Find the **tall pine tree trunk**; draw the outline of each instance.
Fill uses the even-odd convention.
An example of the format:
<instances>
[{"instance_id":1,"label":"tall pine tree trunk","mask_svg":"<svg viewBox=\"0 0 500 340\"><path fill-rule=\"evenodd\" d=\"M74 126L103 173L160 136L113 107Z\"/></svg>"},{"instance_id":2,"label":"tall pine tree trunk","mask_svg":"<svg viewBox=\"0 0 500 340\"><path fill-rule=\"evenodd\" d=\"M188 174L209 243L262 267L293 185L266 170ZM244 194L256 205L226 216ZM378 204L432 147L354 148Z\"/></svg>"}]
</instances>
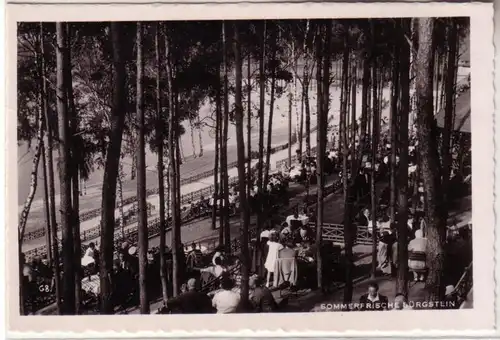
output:
<instances>
[{"instance_id":1,"label":"tall pine tree trunk","mask_svg":"<svg viewBox=\"0 0 500 340\"><path fill-rule=\"evenodd\" d=\"M41 155L43 174L43 198L45 221L46 223L45 234L47 254L47 259L49 267L52 268L53 264L52 255L52 250L51 243L52 245L51 235L50 212L50 206L47 175L46 155L45 146L42 140ZM43 120L43 116L39 118Z\"/></svg>"},{"instance_id":2,"label":"tall pine tree trunk","mask_svg":"<svg viewBox=\"0 0 500 340\"><path fill-rule=\"evenodd\" d=\"M40 159L42 155L43 145L43 118L42 120L43 104L42 93L40 90L40 101L39 112L36 118L38 127L37 138L37 143L34 154L32 164L32 169L30 177L30 190L23 206L18 226L18 235L19 269L19 277L20 291L19 289L20 297L20 311L21 315L27 314L29 312L25 308L26 299L23 282L23 267L25 263L21 260L25 258L22 252L22 247L27 221L33 200L36 192L38 181L38 171Z\"/></svg>"},{"instance_id":3,"label":"tall pine tree trunk","mask_svg":"<svg viewBox=\"0 0 500 340\"><path fill-rule=\"evenodd\" d=\"M203 150L203 146L202 129L202 125L200 119L199 112L197 115L197 125L199 144L199 148L200 148L199 152L198 157L202 157L204 152Z\"/></svg>"},{"instance_id":4,"label":"tall pine tree trunk","mask_svg":"<svg viewBox=\"0 0 500 340\"><path fill-rule=\"evenodd\" d=\"M371 58L372 74L372 120L371 152L371 161L372 161L370 186L371 204L372 235L372 262L371 275L373 279L376 273L377 263L377 250L378 238L377 236L378 232L376 214L377 216L376 185L376 172L375 167L377 160L378 143L380 120L378 106L379 108L378 97L378 74L377 70L378 64L376 58L377 56L372 54ZM375 29L373 21L371 24L371 30L372 42L375 38Z\"/></svg>"},{"instance_id":5,"label":"tall pine tree trunk","mask_svg":"<svg viewBox=\"0 0 500 340\"><path fill-rule=\"evenodd\" d=\"M259 85L260 89L259 108L259 150L258 173L257 184L259 201L258 199L257 227L258 233L262 229L263 219L262 208L263 210L262 201L260 198L263 193L264 148L264 130L265 108L265 66L266 44L267 26L267 22L264 20L261 35L261 53L259 63Z\"/></svg>"},{"instance_id":6,"label":"tall pine tree trunk","mask_svg":"<svg viewBox=\"0 0 500 340\"><path fill-rule=\"evenodd\" d=\"M239 197L241 206L240 215L241 245L241 256L242 260L241 273L241 292L240 294L242 306L248 306L249 290L250 258L249 249L249 228L250 216L248 207L245 183L245 149L244 140L243 117L242 90L242 66L241 47L240 43L238 22L233 23L234 37L234 44L233 42L236 72L235 97L235 117L237 145L238 173Z\"/></svg>"},{"instance_id":7,"label":"tall pine tree trunk","mask_svg":"<svg viewBox=\"0 0 500 340\"><path fill-rule=\"evenodd\" d=\"M178 216L177 212L180 204L177 199L177 182L176 177L178 177L176 163L175 131L177 120L175 108L175 96L173 86L172 54L170 40L167 32L165 39L166 70L167 76L168 110L170 116L169 121L168 149L170 167L169 180L170 199L171 231L172 269L172 277L173 295L177 296L180 290L180 278L178 258L178 253L180 241Z\"/></svg>"},{"instance_id":8,"label":"tall pine tree trunk","mask_svg":"<svg viewBox=\"0 0 500 340\"><path fill-rule=\"evenodd\" d=\"M40 25L41 47L41 63L42 99L42 112L45 125L44 145L45 149L45 162L47 166L47 176L49 195L49 199L51 238L53 264L53 271L55 287L56 299L57 313L61 315L61 290L60 271L59 248L59 244L57 234L57 228L55 198L54 168L53 163L53 156L52 129L47 100L48 100L45 63L44 40L44 30L42 22Z\"/></svg>"},{"instance_id":9,"label":"tall pine tree trunk","mask_svg":"<svg viewBox=\"0 0 500 340\"><path fill-rule=\"evenodd\" d=\"M57 47L56 52L57 78L57 105L58 119L59 141L59 160L58 164L60 183L60 201L62 240L62 249L64 270L63 277L63 314L70 315L75 314L75 277L74 254L74 246L72 222L71 181L70 147L71 141L67 105L67 89L69 85L65 76L67 66L65 61L67 50L66 29L64 23L58 22L56 26Z\"/></svg>"},{"instance_id":10,"label":"tall pine tree trunk","mask_svg":"<svg viewBox=\"0 0 500 340\"><path fill-rule=\"evenodd\" d=\"M397 219L398 239L398 252L397 256L398 262L396 288L396 293L400 293L407 297L408 295L408 279L407 275L408 269L408 170L408 162L409 132L408 128L409 122L410 100L410 47L404 37L410 33L410 27L411 19L401 19L401 27L402 33L399 39L401 44L400 57L400 78L401 96L400 100L401 108L399 116L400 122L399 138L400 162L398 172L398 215Z\"/></svg>"},{"instance_id":11,"label":"tall pine tree trunk","mask_svg":"<svg viewBox=\"0 0 500 340\"><path fill-rule=\"evenodd\" d=\"M189 119L190 130L191 138L192 150L192 154L193 158L195 158L197 157L195 141L194 130L193 122L192 119Z\"/></svg>"},{"instance_id":12,"label":"tall pine tree trunk","mask_svg":"<svg viewBox=\"0 0 500 340\"><path fill-rule=\"evenodd\" d=\"M156 114L157 122L156 126L157 150L157 167L158 175L159 197L159 203L160 239L159 247L160 257L160 276L162 291L162 297L164 306L166 305L168 298L167 269L165 253L166 247L166 230L167 224L165 206L165 180L164 175L165 171L164 162L164 126L162 114L162 100L160 88L160 84L162 73L160 57L160 24L158 21L155 25L155 44L156 78Z\"/></svg>"},{"instance_id":13,"label":"tall pine tree trunk","mask_svg":"<svg viewBox=\"0 0 500 340\"><path fill-rule=\"evenodd\" d=\"M450 21L448 29L448 43L447 64L445 88L446 97L445 106L445 116L443 133L442 138L441 156L443 163L442 191L444 196L443 199L445 204L448 206L449 202L448 196L450 175L451 171L452 155L450 151L451 143L451 137L453 129L453 117L455 109L455 83L457 68L456 70L457 48L457 24L454 18L449 18Z\"/></svg>"},{"instance_id":14,"label":"tall pine tree trunk","mask_svg":"<svg viewBox=\"0 0 500 340\"><path fill-rule=\"evenodd\" d=\"M40 57L39 61L40 87L40 123L44 126L43 145L41 152L43 171L44 204L46 221L46 240L47 258L49 263L49 267L53 268L52 246L51 231L52 227L51 220L51 209L49 189L49 181L47 167L47 152L48 138L46 138L47 133L50 129L45 122L45 116L47 112L46 84L45 77L45 65L44 42L44 35L43 24L40 23Z\"/></svg>"},{"instance_id":15,"label":"tall pine tree trunk","mask_svg":"<svg viewBox=\"0 0 500 340\"><path fill-rule=\"evenodd\" d=\"M138 249L139 271L139 286L140 308L141 314L149 314L150 309L147 291L147 284L146 279L148 262L147 257L148 247L147 216L146 183L145 145L144 124L145 119L144 114L143 83L144 66L143 57L143 23L137 22L136 42L137 54L136 64L137 68L136 96L137 134L137 148L136 152L137 164L137 175L138 221Z\"/></svg>"},{"instance_id":16,"label":"tall pine tree trunk","mask_svg":"<svg viewBox=\"0 0 500 340\"><path fill-rule=\"evenodd\" d=\"M70 46L71 46L70 36L71 36L70 24L66 24L67 35L66 37L67 41L66 46L68 47L65 56L65 76L67 87L67 103L69 109L71 142L70 146L71 150L71 158L70 162L71 172L72 199L73 225L73 235L75 262L75 314L80 314L81 296L81 282L82 278L81 257L80 219L79 218L79 169L83 162L83 147L79 145L77 136L78 130L78 114L76 109L73 90L71 52Z\"/></svg>"},{"instance_id":17,"label":"tall pine tree trunk","mask_svg":"<svg viewBox=\"0 0 500 340\"><path fill-rule=\"evenodd\" d=\"M398 106L399 84L399 63L398 58L394 58L392 67L391 98L391 105L390 128L391 137L390 140L391 145L390 168L390 195L389 210L391 223L395 223L397 192L396 172L397 166L396 162L397 150L397 134L398 128ZM399 57L399 43L396 38L394 45L394 55Z\"/></svg>"},{"instance_id":18,"label":"tall pine tree trunk","mask_svg":"<svg viewBox=\"0 0 500 340\"><path fill-rule=\"evenodd\" d=\"M298 143L299 141L299 154L298 152L299 157L299 161L301 161L303 152L303 144L304 124L304 119L305 99L304 82L300 84L302 85L301 92L301 100L300 102L301 106L300 113L299 134Z\"/></svg>"},{"instance_id":19,"label":"tall pine tree trunk","mask_svg":"<svg viewBox=\"0 0 500 340\"><path fill-rule=\"evenodd\" d=\"M271 82L271 86L270 103L268 123L267 136L266 164L264 175L264 181L263 185L266 191L269 179L270 165L270 161L272 141L272 128L274 109L275 98L276 76L276 72L274 64L276 57L276 35L273 29L273 33L271 39L271 61L273 64L272 69Z\"/></svg>"},{"instance_id":20,"label":"tall pine tree trunk","mask_svg":"<svg viewBox=\"0 0 500 340\"><path fill-rule=\"evenodd\" d=\"M324 160L323 143L325 140L325 136L323 136L323 117L325 113L323 103L325 99L324 96L324 85L322 81L322 59L327 59L328 53L323 53L323 48L327 47L325 42L322 41L324 32L323 22L317 26L317 37L315 42L316 46L316 66L317 104L317 152L316 156L317 168L317 211L316 242L317 246L321 244L324 213L324 203L323 199L324 179L323 164ZM317 247L316 256L316 271L317 285L318 289L323 289L323 266L321 254L321 247Z\"/></svg>"},{"instance_id":21,"label":"tall pine tree trunk","mask_svg":"<svg viewBox=\"0 0 500 340\"><path fill-rule=\"evenodd\" d=\"M123 238L125 237L125 233L124 229L125 223L124 219L125 219L124 209L123 190L123 181L125 177L123 166L122 162L120 160L117 181L117 191L118 201L119 223L119 227Z\"/></svg>"},{"instance_id":22,"label":"tall pine tree trunk","mask_svg":"<svg viewBox=\"0 0 500 340\"><path fill-rule=\"evenodd\" d=\"M367 48L366 46L363 56L363 65L362 80L361 103L361 118L360 131L359 148L359 152L362 157L365 152L365 148L367 144L368 140L369 127L368 126L368 112L370 104L369 100L370 80L370 60L369 43Z\"/></svg>"},{"instance_id":23,"label":"tall pine tree trunk","mask_svg":"<svg viewBox=\"0 0 500 340\"><path fill-rule=\"evenodd\" d=\"M249 199L252 186L252 170L251 166L252 158L251 137L252 123L252 105L251 96L252 92L251 79L251 54L249 54L247 60L247 121L247 193L246 191L247 196L247 200Z\"/></svg>"},{"instance_id":24,"label":"tall pine tree trunk","mask_svg":"<svg viewBox=\"0 0 500 340\"><path fill-rule=\"evenodd\" d=\"M342 63L343 83L343 96L341 104L341 114L343 117L342 132L343 174L344 207L344 215L343 219L344 229L344 240L346 261L345 278L346 285L344 290L343 303L350 303L352 299L353 287L353 244L355 237L352 221L353 198L351 186L352 186L348 177L348 165L349 143L348 137L349 133L347 122L349 95L349 61L350 57L349 40L349 34L348 27L344 27L344 51ZM354 181L355 177L351 170L351 181ZM350 162L354 162L353 158Z\"/></svg>"},{"instance_id":25,"label":"tall pine tree trunk","mask_svg":"<svg viewBox=\"0 0 500 340\"><path fill-rule=\"evenodd\" d=\"M111 38L113 58L113 90L111 116L111 125L110 138L106 154L102 192L101 235L101 243L100 248L101 252L100 275L101 303L101 314L113 314L114 310L112 298L112 288L114 237L116 194L116 187L119 168L121 145L124 126L127 99L125 61L124 55L126 51L123 50L123 23L111 22Z\"/></svg>"},{"instance_id":26,"label":"tall pine tree trunk","mask_svg":"<svg viewBox=\"0 0 500 340\"><path fill-rule=\"evenodd\" d=\"M215 101L216 122L215 127L215 148L214 171L214 196L212 210L212 230L216 230L217 218L217 207L219 192L219 184L218 177L219 179L221 169L219 169L220 148L221 112L221 97L220 74L220 67L217 73L219 76ZM223 245L223 231L221 227L219 230L219 245Z\"/></svg>"},{"instance_id":27,"label":"tall pine tree trunk","mask_svg":"<svg viewBox=\"0 0 500 340\"><path fill-rule=\"evenodd\" d=\"M434 19L428 18L419 18L419 49L417 55L417 68L416 87L418 123L417 129L421 167L424 186L424 191L426 207L425 216L427 227L427 257L428 275L426 285L430 300L439 300L444 298L444 283L442 274L444 262L444 250L446 221L442 193L437 136L433 107L433 88L432 84L434 65L434 45L433 41Z\"/></svg>"},{"instance_id":28,"label":"tall pine tree trunk","mask_svg":"<svg viewBox=\"0 0 500 340\"><path fill-rule=\"evenodd\" d=\"M159 197L159 203L160 239L159 249L160 255L160 277L162 289L162 298L165 307L168 299L167 270L165 253L166 247L166 229L167 225L165 207L165 181L164 174L165 170L164 163L164 126L162 114L162 100L160 88L161 73L160 48L160 24L158 21L155 25L155 44L156 78L156 114L157 122L156 126L157 150L157 167L158 175Z\"/></svg>"},{"instance_id":29,"label":"tall pine tree trunk","mask_svg":"<svg viewBox=\"0 0 500 340\"><path fill-rule=\"evenodd\" d=\"M228 170L227 147L229 120L229 82L228 77L229 73L228 46L227 36L228 36L226 23L223 20L223 55L224 77L224 103L222 141L221 153L223 169L223 198L222 213L224 217L224 242L226 254L230 254L231 250L230 228L229 203L229 177Z\"/></svg>"},{"instance_id":30,"label":"tall pine tree trunk","mask_svg":"<svg viewBox=\"0 0 500 340\"><path fill-rule=\"evenodd\" d=\"M304 90L303 88L304 93L305 117L305 133L306 155L308 159L311 155L311 147L310 138L311 130L310 121L311 113L309 99L309 77L305 75L304 78ZM306 72L306 70L303 71Z\"/></svg>"}]
</instances>

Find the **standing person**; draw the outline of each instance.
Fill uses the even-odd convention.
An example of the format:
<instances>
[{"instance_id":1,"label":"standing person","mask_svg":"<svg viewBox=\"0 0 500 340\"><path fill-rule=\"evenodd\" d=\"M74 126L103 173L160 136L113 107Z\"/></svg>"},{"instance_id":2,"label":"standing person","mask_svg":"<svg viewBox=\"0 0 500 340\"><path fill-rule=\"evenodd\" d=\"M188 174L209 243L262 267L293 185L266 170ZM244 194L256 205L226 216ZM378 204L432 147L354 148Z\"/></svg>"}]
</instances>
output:
<instances>
[{"instance_id":1,"label":"standing person","mask_svg":"<svg viewBox=\"0 0 500 340\"><path fill-rule=\"evenodd\" d=\"M221 281L221 288L223 289L215 294L212 300L212 306L217 309L217 314L228 314L236 312L240 302L240 294L236 292L232 291L234 284L233 280L224 274Z\"/></svg>"},{"instance_id":2,"label":"standing person","mask_svg":"<svg viewBox=\"0 0 500 340\"><path fill-rule=\"evenodd\" d=\"M270 285L271 278L271 274L274 273L275 264L278 257L278 252L284 247L279 243L277 242L278 238L279 237L275 234L270 234L270 239L267 243L268 247L268 251L267 256L265 263L265 267L267 271L267 279L266 286L269 287Z\"/></svg>"},{"instance_id":3,"label":"standing person","mask_svg":"<svg viewBox=\"0 0 500 340\"><path fill-rule=\"evenodd\" d=\"M378 252L377 256L378 262L378 266L381 271L384 275L390 275L392 272L392 264L391 257L392 245L394 242L394 235L388 231L384 231L381 236L378 245Z\"/></svg>"},{"instance_id":4,"label":"standing person","mask_svg":"<svg viewBox=\"0 0 500 340\"><path fill-rule=\"evenodd\" d=\"M408 249L409 253L408 262L408 268L413 274L415 282L424 281L424 276L426 269L426 257L427 239L423 237L423 233L422 230L417 230L415 233L415 238L409 242Z\"/></svg>"},{"instance_id":5,"label":"standing person","mask_svg":"<svg viewBox=\"0 0 500 340\"><path fill-rule=\"evenodd\" d=\"M95 272L98 273L99 271L99 267L100 255L98 250L96 247L94 242L90 242L88 247L85 252L84 257L89 257L93 259L94 260L94 264Z\"/></svg>"}]
</instances>

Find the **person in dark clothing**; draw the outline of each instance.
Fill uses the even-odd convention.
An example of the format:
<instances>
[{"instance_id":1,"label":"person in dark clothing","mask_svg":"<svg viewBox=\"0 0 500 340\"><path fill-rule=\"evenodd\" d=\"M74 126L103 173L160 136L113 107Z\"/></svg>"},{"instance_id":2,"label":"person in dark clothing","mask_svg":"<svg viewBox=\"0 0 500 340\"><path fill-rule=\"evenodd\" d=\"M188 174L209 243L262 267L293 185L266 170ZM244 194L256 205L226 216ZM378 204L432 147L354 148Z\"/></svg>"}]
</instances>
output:
<instances>
[{"instance_id":1,"label":"person in dark clothing","mask_svg":"<svg viewBox=\"0 0 500 340\"><path fill-rule=\"evenodd\" d=\"M362 295L359 302L361 306L360 309L363 311L378 311L387 310L388 306L388 297L378 294L379 288L378 283L372 282L369 286L367 294Z\"/></svg>"},{"instance_id":2,"label":"person in dark clothing","mask_svg":"<svg viewBox=\"0 0 500 340\"><path fill-rule=\"evenodd\" d=\"M188 280L186 287L186 291L180 295L167 301L167 305L172 313L187 314L200 314L213 313L214 311L210 298L205 294L201 292L197 291L197 284L196 279L192 278Z\"/></svg>"},{"instance_id":3,"label":"person in dark clothing","mask_svg":"<svg viewBox=\"0 0 500 340\"><path fill-rule=\"evenodd\" d=\"M274 312L278 309L278 305L275 300L271 292L263 283L263 279L257 276L251 276L249 284L251 290L250 301L256 313L270 313Z\"/></svg>"}]
</instances>

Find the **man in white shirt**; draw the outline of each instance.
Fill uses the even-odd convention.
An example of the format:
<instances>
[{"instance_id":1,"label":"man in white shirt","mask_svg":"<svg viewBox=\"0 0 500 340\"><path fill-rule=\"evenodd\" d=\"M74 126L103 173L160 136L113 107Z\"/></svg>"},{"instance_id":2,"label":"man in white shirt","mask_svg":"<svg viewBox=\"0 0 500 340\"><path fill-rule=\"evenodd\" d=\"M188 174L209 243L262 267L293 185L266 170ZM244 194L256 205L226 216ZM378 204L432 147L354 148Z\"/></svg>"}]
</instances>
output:
<instances>
[{"instance_id":1,"label":"man in white shirt","mask_svg":"<svg viewBox=\"0 0 500 340\"><path fill-rule=\"evenodd\" d=\"M218 314L223 314L236 313L237 309L240 302L240 295L236 292L232 291L233 287L233 281L229 278L226 277L222 279L221 288L223 289L215 294L212 300L212 306L216 309Z\"/></svg>"}]
</instances>

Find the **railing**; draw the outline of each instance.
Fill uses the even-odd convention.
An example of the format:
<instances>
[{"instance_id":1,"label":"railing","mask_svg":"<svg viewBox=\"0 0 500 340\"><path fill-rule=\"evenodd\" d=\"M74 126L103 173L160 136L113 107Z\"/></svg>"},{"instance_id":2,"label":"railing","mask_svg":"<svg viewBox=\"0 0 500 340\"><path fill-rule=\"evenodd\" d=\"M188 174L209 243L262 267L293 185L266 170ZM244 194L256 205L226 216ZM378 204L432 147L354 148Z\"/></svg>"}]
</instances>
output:
<instances>
[{"instance_id":1,"label":"railing","mask_svg":"<svg viewBox=\"0 0 500 340\"><path fill-rule=\"evenodd\" d=\"M214 186L210 184L210 186L185 194L181 196L181 204L186 204L190 202L198 200L202 196L210 196L214 191ZM199 174L183 179L179 182L183 185L194 183L202 179L213 176L215 170L209 170ZM97 217L101 215L101 208L97 208L80 214L80 223ZM45 236L45 228L40 228L25 234L25 240L31 240L40 238ZM123 206L131 204L137 201L137 196L132 196L123 200ZM146 189L146 196L158 195L159 191L159 188ZM271 155L288 147L288 143L272 148ZM237 166L237 160L228 164L228 170ZM237 183L237 177L229 178L229 184L231 185ZM252 153L252 159L258 158L258 154L254 158ZM287 160L281 160L285 162Z\"/></svg>"},{"instance_id":2,"label":"railing","mask_svg":"<svg viewBox=\"0 0 500 340\"><path fill-rule=\"evenodd\" d=\"M41 228L26 234L25 239L23 240L27 241L41 238L45 236L46 234L46 230L45 228ZM101 227L98 225L81 233L82 241L86 241L89 237L85 235L91 235L93 231L93 230L98 229ZM151 211L155 209L155 206L150 203L147 204L148 216ZM116 224L119 224L119 217L116 221ZM138 209L134 209L135 212ZM60 228L58 228L58 231L60 231ZM132 223L128 223L128 225L130 224Z\"/></svg>"},{"instance_id":3,"label":"railing","mask_svg":"<svg viewBox=\"0 0 500 340\"><path fill-rule=\"evenodd\" d=\"M43 257L47 255L47 245L43 245L24 252L26 261L29 261L35 257L40 256L38 257ZM81 234L81 238L82 242L94 239L100 236L100 225L92 228L84 231ZM127 222L126 228L136 223L138 218L136 215L129 220ZM135 234L138 231L134 228L129 228L125 230L125 234L129 235L133 233L133 229L135 229ZM153 207L147 210L148 217L152 215L152 211L155 208ZM121 229L115 233L115 240L118 235L122 234ZM62 248L61 241L59 239L58 241L59 252Z\"/></svg>"},{"instance_id":4,"label":"railing","mask_svg":"<svg viewBox=\"0 0 500 340\"><path fill-rule=\"evenodd\" d=\"M331 224L325 223L322 227L322 239L326 241L330 241L336 243L343 244L345 235L344 232L344 226L341 224ZM356 237L353 244L368 245L372 245L372 237L369 231L367 226L356 226ZM314 227L314 224L310 224L311 227Z\"/></svg>"},{"instance_id":5,"label":"railing","mask_svg":"<svg viewBox=\"0 0 500 340\"><path fill-rule=\"evenodd\" d=\"M126 230L125 235L122 235L121 230L117 230L114 237L116 242L119 242L124 239L132 240L136 238L138 234L137 228L130 228ZM212 186L182 196L187 202L194 201L200 197L212 192ZM156 218L148 222L148 237L151 238L156 236L160 233L159 218ZM41 246L25 252L26 259L28 260L36 256L45 256L47 253L46 245ZM85 241L96 238L100 236L100 225L83 232L82 241ZM325 187L324 192L324 196L331 194L341 187L341 181L339 180L330 185ZM238 179L237 177L233 177L228 180L230 185L237 183ZM151 193L157 191L157 189L147 189L147 194L151 195ZM294 207L292 207L288 212L292 212ZM128 226L136 222L135 221L128 224ZM61 245L58 246L61 250ZM186 204L183 201L182 204ZM315 205L315 202L311 203Z\"/></svg>"}]
</instances>

